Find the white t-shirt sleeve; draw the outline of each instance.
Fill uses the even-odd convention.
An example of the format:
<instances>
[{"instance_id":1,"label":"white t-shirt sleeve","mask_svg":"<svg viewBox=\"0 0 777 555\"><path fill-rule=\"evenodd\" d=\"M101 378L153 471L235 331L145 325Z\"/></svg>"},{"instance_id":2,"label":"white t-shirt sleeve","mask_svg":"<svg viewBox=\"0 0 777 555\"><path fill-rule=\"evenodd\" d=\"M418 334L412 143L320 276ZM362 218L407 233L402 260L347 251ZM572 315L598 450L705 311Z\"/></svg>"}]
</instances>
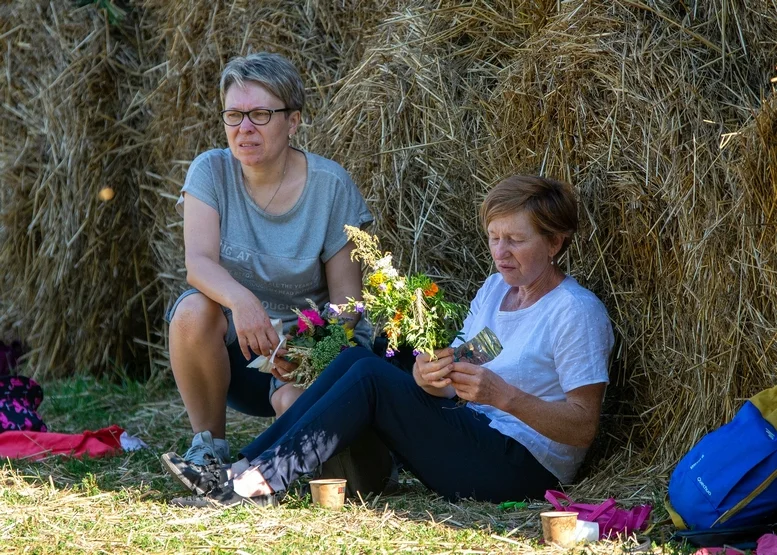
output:
<instances>
[{"instance_id":1,"label":"white t-shirt sleeve","mask_svg":"<svg viewBox=\"0 0 777 555\"><path fill-rule=\"evenodd\" d=\"M609 319L603 306L595 299L575 298L567 309L560 315L553 347L554 358L561 388L565 393L580 387L597 383L609 383L608 372L609 355L614 341Z\"/></svg>"}]
</instances>

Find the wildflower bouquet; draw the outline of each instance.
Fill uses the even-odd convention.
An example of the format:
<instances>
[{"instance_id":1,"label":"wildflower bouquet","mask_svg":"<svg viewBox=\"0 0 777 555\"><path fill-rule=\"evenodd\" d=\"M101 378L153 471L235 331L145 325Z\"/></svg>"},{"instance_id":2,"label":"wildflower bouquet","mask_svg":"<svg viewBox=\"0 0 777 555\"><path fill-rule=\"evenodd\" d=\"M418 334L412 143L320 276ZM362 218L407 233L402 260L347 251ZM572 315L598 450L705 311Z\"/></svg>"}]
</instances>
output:
<instances>
[{"instance_id":1,"label":"wildflower bouquet","mask_svg":"<svg viewBox=\"0 0 777 555\"><path fill-rule=\"evenodd\" d=\"M286 359L297 364L297 368L289 375L297 387L308 387L320 374L343 350L354 345L352 329L345 325L345 321L337 316L339 312L326 308L322 314L314 302L308 299L311 308L303 310L293 309L298 318L296 324L292 325L287 336L281 336L281 342L270 357L259 356L247 366L265 372L270 372L278 349L284 346L287 350ZM272 322L278 333L282 334L282 321L279 319Z\"/></svg>"},{"instance_id":2,"label":"wildflower bouquet","mask_svg":"<svg viewBox=\"0 0 777 555\"><path fill-rule=\"evenodd\" d=\"M356 245L351 258L359 260L367 267L363 282L363 301L350 300L347 304L337 308L348 311L366 312L376 329L384 331L388 339L387 357L392 357L402 344L413 348L414 354L424 352L433 355L434 350L448 346L457 336L468 310L467 305L446 301L443 292L433 280L424 274L402 276L392 265L391 254L380 251L378 238L352 226L345 226L347 237Z\"/></svg>"},{"instance_id":3,"label":"wildflower bouquet","mask_svg":"<svg viewBox=\"0 0 777 555\"><path fill-rule=\"evenodd\" d=\"M327 308L321 314L313 301L307 300L312 308L301 311L294 309L298 317L297 324L291 326L286 342L287 353L286 358L298 365L295 371L290 374L299 387L308 387L320 374L342 351L356 344L353 340L354 330L344 325L344 321L337 317L336 312Z\"/></svg>"}]
</instances>

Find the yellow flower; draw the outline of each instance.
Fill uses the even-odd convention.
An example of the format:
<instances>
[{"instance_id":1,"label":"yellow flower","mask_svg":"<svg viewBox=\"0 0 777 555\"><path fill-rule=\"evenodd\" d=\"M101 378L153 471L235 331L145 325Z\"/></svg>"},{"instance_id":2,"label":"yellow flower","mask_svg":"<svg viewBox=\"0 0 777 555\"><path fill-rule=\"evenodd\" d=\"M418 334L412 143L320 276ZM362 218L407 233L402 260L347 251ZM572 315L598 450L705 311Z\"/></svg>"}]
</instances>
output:
<instances>
[{"instance_id":1,"label":"yellow flower","mask_svg":"<svg viewBox=\"0 0 777 555\"><path fill-rule=\"evenodd\" d=\"M386 277L383 273L379 271L369 276L368 281L371 286L377 287L386 281Z\"/></svg>"},{"instance_id":2,"label":"yellow flower","mask_svg":"<svg viewBox=\"0 0 777 555\"><path fill-rule=\"evenodd\" d=\"M354 331L352 328L346 327L345 328L345 334L347 339L349 340L353 339L354 335Z\"/></svg>"}]
</instances>

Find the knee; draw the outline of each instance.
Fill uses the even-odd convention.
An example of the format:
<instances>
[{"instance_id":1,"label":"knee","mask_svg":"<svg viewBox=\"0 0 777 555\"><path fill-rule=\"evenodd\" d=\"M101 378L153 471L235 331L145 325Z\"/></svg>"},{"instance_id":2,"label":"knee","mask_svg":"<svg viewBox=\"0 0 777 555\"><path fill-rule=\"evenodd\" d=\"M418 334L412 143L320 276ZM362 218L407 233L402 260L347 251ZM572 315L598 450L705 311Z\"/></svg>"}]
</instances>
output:
<instances>
[{"instance_id":1,"label":"knee","mask_svg":"<svg viewBox=\"0 0 777 555\"><path fill-rule=\"evenodd\" d=\"M336 366L342 370L340 371L348 371L355 364L361 360L365 359L369 360L370 359L377 360L374 354L365 348L360 346L356 346L344 350L331 362L330 366Z\"/></svg>"},{"instance_id":2,"label":"knee","mask_svg":"<svg viewBox=\"0 0 777 555\"><path fill-rule=\"evenodd\" d=\"M376 357L369 357L360 359L354 362L349 369L349 374L355 379L366 379L372 381L378 382L395 368Z\"/></svg>"},{"instance_id":3,"label":"knee","mask_svg":"<svg viewBox=\"0 0 777 555\"><path fill-rule=\"evenodd\" d=\"M288 384L279 388L273 395L270 400L272 406L277 418L289 409L292 404L298 399L303 392L303 389Z\"/></svg>"},{"instance_id":4,"label":"knee","mask_svg":"<svg viewBox=\"0 0 777 555\"><path fill-rule=\"evenodd\" d=\"M170 323L170 332L171 340L175 340L187 342L198 342L208 336L215 336L222 340L227 330L227 323L221 308L219 305L201 293L196 293L182 299L175 311Z\"/></svg>"}]
</instances>

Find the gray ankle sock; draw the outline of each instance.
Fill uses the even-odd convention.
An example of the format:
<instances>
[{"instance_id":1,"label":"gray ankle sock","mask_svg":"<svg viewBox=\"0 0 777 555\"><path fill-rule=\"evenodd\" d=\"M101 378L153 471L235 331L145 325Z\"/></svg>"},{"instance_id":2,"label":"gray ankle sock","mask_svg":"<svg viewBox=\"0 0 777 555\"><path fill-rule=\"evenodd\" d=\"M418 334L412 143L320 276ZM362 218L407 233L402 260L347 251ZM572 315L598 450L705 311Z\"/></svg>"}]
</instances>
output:
<instances>
[{"instance_id":1,"label":"gray ankle sock","mask_svg":"<svg viewBox=\"0 0 777 555\"><path fill-rule=\"evenodd\" d=\"M219 457L223 463L227 463L231 461L229 443L225 439L215 438L214 437L213 441L215 449Z\"/></svg>"}]
</instances>

